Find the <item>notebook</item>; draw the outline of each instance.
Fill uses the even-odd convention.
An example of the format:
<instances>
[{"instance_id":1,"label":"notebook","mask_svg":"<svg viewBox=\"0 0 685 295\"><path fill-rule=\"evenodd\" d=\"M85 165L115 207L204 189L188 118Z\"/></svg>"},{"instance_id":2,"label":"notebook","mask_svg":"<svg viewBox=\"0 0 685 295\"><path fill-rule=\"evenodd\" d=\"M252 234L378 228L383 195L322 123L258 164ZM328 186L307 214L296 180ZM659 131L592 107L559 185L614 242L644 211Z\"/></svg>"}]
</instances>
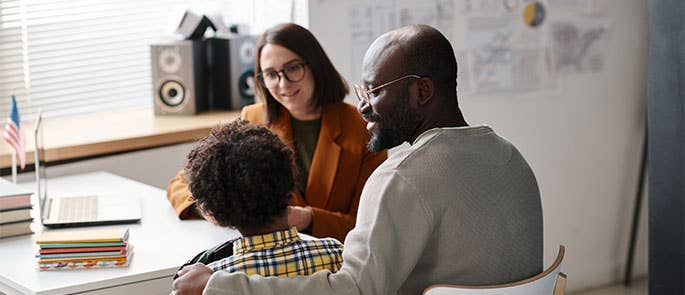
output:
<instances>
[{"instance_id":1,"label":"notebook","mask_svg":"<svg viewBox=\"0 0 685 295\"><path fill-rule=\"evenodd\" d=\"M74 243L97 243L120 242L124 242L128 240L129 236L129 228L115 228L113 229L95 229L81 230L59 231L48 231L40 233L35 239L36 244L40 245L47 244Z\"/></svg>"},{"instance_id":2,"label":"notebook","mask_svg":"<svg viewBox=\"0 0 685 295\"><path fill-rule=\"evenodd\" d=\"M31 207L31 202L30 197L34 193L23 188L0 177L0 212L5 210L22 209Z\"/></svg>"},{"instance_id":3,"label":"notebook","mask_svg":"<svg viewBox=\"0 0 685 295\"><path fill-rule=\"evenodd\" d=\"M140 199L136 197L111 194L83 195L66 195L54 196L48 195L47 185L48 181L45 166L43 142L42 117L39 111L34 133L35 151L34 155L37 191L42 224L47 227L67 227L132 223L138 222L141 218L141 212Z\"/></svg>"}]
</instances>

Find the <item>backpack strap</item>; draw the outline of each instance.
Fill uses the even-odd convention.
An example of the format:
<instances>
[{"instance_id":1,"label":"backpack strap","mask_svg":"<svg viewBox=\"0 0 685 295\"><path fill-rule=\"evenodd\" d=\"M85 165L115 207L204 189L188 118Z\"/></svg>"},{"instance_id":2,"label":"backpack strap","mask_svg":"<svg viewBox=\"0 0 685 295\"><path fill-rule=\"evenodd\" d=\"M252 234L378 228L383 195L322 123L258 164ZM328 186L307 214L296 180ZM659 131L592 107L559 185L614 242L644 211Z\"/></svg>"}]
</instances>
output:
<instances>
[{"instance_id":1,"label":"backpack strap","mask_svg":"<svg viewBox=\"0 0 685 295\"><path fill-rule=\"evenodd\" d=\"M210 263L233 255L233 243L241 238L239 237L227 241L223 243L206 250L199 253L182 265L172 279L174 280L178 278L178 271L189 265L197 263L202 263L206 265Z\"/></svg>"}]
</instances>

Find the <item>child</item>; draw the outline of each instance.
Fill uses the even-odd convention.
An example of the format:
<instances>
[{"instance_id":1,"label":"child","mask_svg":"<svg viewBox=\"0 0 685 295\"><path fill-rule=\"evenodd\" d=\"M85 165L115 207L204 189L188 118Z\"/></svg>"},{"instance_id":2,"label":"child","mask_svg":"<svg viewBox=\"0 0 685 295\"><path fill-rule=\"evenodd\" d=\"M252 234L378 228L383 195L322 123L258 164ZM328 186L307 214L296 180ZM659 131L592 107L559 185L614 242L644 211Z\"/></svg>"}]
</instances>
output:
<instances>
[{"instance_id":1,"label":"child","mask_svg":"<svg viewBox=\"0 0 685 295\"><path fill-rule=\"evenodd\" d=\"M295 227L289 227L287 221L287 208L291 194L294 189L293 152L273 133L264 127L251 124L241 120L236 120L226 125L214 128L210 135L200 141L188 155L188 161L185 167L185 176L200 211L208 220L218 225L237 229L243 237L233 242L233 255L208 264L213 271L243 272L249 275L277 276L286 277L312 274L316 271L326 269L335 272L341 267L343 246L339 241L329 238L310 240L301 240Z\"/></svg>"}]
</instances>

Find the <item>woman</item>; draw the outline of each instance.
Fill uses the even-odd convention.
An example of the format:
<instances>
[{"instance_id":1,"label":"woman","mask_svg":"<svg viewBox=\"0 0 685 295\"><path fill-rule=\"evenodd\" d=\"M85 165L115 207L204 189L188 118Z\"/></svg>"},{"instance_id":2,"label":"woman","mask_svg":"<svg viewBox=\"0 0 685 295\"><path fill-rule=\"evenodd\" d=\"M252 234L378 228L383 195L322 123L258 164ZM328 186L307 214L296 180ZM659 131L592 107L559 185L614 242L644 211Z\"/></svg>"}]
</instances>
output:
<instances>
[{"instance_id":1,"label":"woman","mask_svg":"<svg viewBox=\"0 0 685 295\"><path fill-rule=\"evenodd\" d=\"M278 134L283 141L294 149L297 169L296 181L297 187L288 210L288 224L309 233L316 237L333 237L341 241L354 226L361 193L366 180L375 168L387 158L387 152L371 153L365 148L369 138L364 122L355 107L344 103L343 99L348 92L348 85L334 67L316 39L307 29L292 23L278 25L267 30L257 40L255 69L257 81L256 92L262 103L246 106L241 113L241 118L250 122L265 125ZM199 217L182 172L179 172L167 188L167 196L181 219Z\"/></svg>"}]
</instances>

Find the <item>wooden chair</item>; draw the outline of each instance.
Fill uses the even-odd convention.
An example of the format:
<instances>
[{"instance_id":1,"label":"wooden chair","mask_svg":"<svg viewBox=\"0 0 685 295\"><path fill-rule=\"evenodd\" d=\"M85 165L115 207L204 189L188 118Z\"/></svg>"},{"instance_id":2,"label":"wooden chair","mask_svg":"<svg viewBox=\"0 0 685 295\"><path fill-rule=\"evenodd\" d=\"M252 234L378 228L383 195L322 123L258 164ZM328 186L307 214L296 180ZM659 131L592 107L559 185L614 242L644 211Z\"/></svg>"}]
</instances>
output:
<instances>
[{"instance_id":1,"label":"wooden chair","mask_svg":"<svg viewBox=\"0 0 685 295\"><path fill-rule=\"evenodd\" d=\"M474 286L454 285L438 284L430 286L422 293L425 295L482 295L486 294L491 295L565 295L566 275L560 271L565 251L564 245L560 245L557 258L551 266L543 272L532 277L519 281L505 284L493 285Z\"/></svg>"}]
</instances>

